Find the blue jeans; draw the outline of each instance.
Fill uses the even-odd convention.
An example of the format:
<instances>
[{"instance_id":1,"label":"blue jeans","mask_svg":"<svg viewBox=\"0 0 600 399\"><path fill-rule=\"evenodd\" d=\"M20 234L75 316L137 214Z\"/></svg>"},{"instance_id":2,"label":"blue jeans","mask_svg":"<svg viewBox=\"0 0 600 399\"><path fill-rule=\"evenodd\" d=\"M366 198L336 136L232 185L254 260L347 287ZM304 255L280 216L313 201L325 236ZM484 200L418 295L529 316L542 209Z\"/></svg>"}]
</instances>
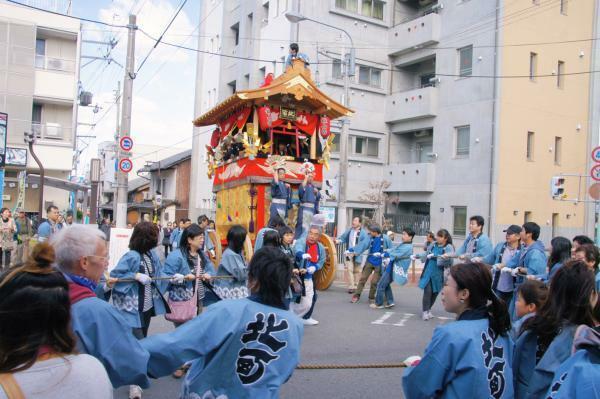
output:
<instances>
[{"instance_id":1,"label":"blue jeans","mask_svg":"<svg viewBox=\"0 0 600 399\"><path fill-rule=\"evenodd\" d=\"M385 271L382 275L377 285L375 300L375 304L378 306L382 306L384 302L384 299L387 299L388 306L394 303L394 300L391 287L392 278L392 274L391 265L387 266L391 268Z\"/></svg>"}]
</instances>

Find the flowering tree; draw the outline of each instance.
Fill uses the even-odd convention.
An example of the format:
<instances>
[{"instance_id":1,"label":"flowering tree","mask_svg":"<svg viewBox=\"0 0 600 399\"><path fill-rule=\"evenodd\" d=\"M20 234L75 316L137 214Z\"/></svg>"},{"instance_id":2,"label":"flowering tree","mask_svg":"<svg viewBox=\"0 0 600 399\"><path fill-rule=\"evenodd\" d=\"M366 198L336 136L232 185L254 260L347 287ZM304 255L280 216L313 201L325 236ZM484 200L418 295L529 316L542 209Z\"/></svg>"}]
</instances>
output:
<instances>
[{"instance_id":1,"label":"flowering tree","mask_svg":"<svg viewBox=\"0 0 600 399\"><path fill-rule=\"evenodd\" d=\"M359 198L360 200L366 202L374 207L374 212L371 220L377 223L385 230L390 229L389 223L385 219L385 208L388 197L386 190L391 186L391 182L384 180L371 182L369 184L369 190L363 191Z\"/></svg>"}]
</instances>

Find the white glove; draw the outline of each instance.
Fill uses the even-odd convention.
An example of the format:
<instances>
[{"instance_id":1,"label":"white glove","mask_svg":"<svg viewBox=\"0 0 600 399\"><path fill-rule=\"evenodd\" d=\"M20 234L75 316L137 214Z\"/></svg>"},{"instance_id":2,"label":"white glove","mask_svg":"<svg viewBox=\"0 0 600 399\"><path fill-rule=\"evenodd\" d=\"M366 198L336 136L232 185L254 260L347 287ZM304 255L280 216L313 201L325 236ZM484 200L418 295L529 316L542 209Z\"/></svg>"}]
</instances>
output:
<instances>
[{"instance_id":1,"label":"white glove","mask_svg":"<svg viewBox=\"0 0 600 399\"><path fill-rule=\"evenodd\" d=\"M500 269L501 273L510 273L508 274L512 273L513 269L512 269L508 267L502 267L504 268Z\"/></svg>"},{"instance_id":2,"label":"white glove","mask_svg":"<svg viewBox=\"0 0 600 399\"><path fill-rule=\"evenodd\" d=\"M311 259L311 255L307 253L306 253L302 255L302 259Z\"/></svg>"},{"instance_id":3,"label":"white glove","mask_svg":"<svg viewBox=\"0 0 600 399\"><path fill-rule=\"evenodd\" d=\"M316 271L316 267L314 266L309 266L306 270L308 274L314 274Z\"/></svg>"},{"instance_id":4,"label":"white glove","mask_svg":"<svg viewBox=\"0 0 600 399\"><path fill-rule=\"evenodd\" d=\"M174 274L170 281L170 282L178 284L182 284L184 281L184 276L181 274L177 273L175 274Z\"/></svg>"},{"instance_id":5,"label":"white glove","mask_svg":"<svg viewBox=\"0 0 600 399\"><path fill-rule=\"evenodd\" d=\"M354 252L352 252L348 250L347 249L344 253L345 256L350 256L354 255Z\"/></svg>"},{"instance_id":6,"label":"white glove","mask_svg":"<svg viewBox=\"0 0 600 399\"><path fill-rule=\"evenodd\" d=\"M483 259L481 258L483 257L473 257L472 259L471 257L471 262L476 263L481 263Z\"/></svg>"},{"instance_id":7,"label":"white glove","mask_svg":"<svg viewBox=\"0 0 600 399\"><path fill-rule=\"evenodd\" d=\"M410 259L413 260L413 261L418 259L417 255L413 255L415 254L411 255L410 254Z\"/></svg>"},{"instance_id":8,"label":"white glove","mask_svg":"<svg viewBox=\"0 0 600 399\"><path fill-rule=\"evenodd\" d=\"M337 239L334 241L336 242L334 243L339 245L342 241L338 239Z\"/></svg>"},{"instance_id":9,"label":"white glove","mask_svg":"<svg viewBox=\"0 0 600 399\"><path fill-rule=\"evenodd\" d=\"M386 259L383 259L382 263L385 267L386 266L390 263L391 259L389 258L384 258Z\"/></svg>"},{"instance_id":10,"label":"white glove","mask_svg":"<svg viewBox=\"0 0 600 399\"><path fill-rule=\"evenodd\" d=\"M382 257L382 254L380 252L376 252L372 254L372 256L377 257Z\"/></svg>"},{"instance_id":11,"label":"white glove","mask_svg":"<svg viewBox=\"0 0 600 399\"><path fill-rule=\"evenodd\" d=\"M147 285L151 284L152 280L151 277L145 274L140 273L136 273L135 277L135 281L136 280L143 285Z\"/></svg>"},{"instance_id":12,"label":"white glove","mask_svg":"<svg viewBox=\"0 0 600 399\"><path fill-rule=\"evenodd\" d=\"M429 259L431 259L435 257L435 255L431 253L427 254L426 258Z\"/></svg>"},{"instance_id":13,"label":"white glove","mask_svg":"<svg viewBox=\"0 0 600 399\"><path fill-rule=\"evenodd\" d=\"M519 272L519 268L513 268L515 269L511 269L511 274L514 278L515 277L517 276Z\"/></svg>"},{"instance_id":14,"label":"white glove","mask_svg":"<svg viewBox=\"0 0 600 399\"><path fill-rule=\"evenodd\" d=\"M421 357L416 355L412 355L414 356L410 356L403 361L404 364L408 367L414 366L418 364L421 360Z\"/></svg>"}]
</instances>

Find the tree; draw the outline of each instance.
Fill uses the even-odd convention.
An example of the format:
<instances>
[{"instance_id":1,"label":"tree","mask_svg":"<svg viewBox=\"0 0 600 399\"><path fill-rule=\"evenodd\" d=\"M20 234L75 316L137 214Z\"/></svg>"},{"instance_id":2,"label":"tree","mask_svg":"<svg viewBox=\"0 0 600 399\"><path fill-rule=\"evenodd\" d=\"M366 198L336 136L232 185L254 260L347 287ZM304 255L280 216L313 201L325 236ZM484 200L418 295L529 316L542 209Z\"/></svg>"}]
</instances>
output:
<instances>
[{"instance_id":1,"label":"tree","mask_svg":"<svg viewBox=\"0 0 600 399\"><path fill-rule=\"evenodd\" d=\"M369 190L363 191L359 197L360 200L374 206L374 211L372 220L382 226L382 229L386 230L386 226L388 227L385 218L385 209L388 198L386 191L390 186L391 182L384 180L371 182L369 184Z\"/></svg>"}]
</instances>

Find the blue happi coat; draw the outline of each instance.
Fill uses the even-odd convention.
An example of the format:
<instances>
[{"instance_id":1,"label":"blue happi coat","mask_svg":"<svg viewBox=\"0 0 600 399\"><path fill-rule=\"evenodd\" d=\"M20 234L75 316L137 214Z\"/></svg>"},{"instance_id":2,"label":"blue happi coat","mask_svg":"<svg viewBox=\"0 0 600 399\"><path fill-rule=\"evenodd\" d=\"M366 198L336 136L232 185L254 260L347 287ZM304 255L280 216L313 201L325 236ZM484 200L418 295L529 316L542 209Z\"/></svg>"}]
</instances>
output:
<instances>
[{"instance_id":1,"label":"blue happi coat","mask_svg":"<svg viewBox=\"0 0 600 399\"><path fill-rule=\"evenodd\" d=\"M419 288L424 289L431 280L432 290L435 293L440 292L443 286L443 275L444 267L448 267L452 265L452 259L445 259L441 258L441 255L454 252L451 244L448 244L444 247L440 246L437 243L431 244L425 253L419 254L419 258L425 263L424 268L419 283ZM434 258L428 259L426 258L428 254L433 254Z\"/></svg>"},{"instance_id":2,"label":"blue happi coat","mask_svg":"<svg viewBox=\"0 0 600 399\"><path fill-rule=\"evenodd\" d=\"M271 197L272 201L270 207L270 215L272 216L278 214L284 221L287 217L288 211L291 207L291 189L287 187L285 182L281 181L276 183L274 178L271 183Z\"/></svg>"},{"instance_id":3,"label":"blue happi coat","mask_svg":"<svg viewBox=\"0 0 600 399\"><path fill-rule=\"evenodd\" d=\"M406 399L453 398L459 399L472 398L513 399L512 362L512 342L508 335L494 336L483 310L482 316L470 317L466 310L458 321L437 327L420 363L416 366L407 368L403 376L403 389Z\"/></svg>"},{"instance_id":4,"label":"blue happi coat","mask_svg":"<svg viewBox=\"0 0 600 399\"><path fill-rule=\"evenodd\" d=\"M560 366L555 373L549 389L544 398L557 399L588 398L596 398L600 397L600 330L584 326L574 344L576 352L564 362Z\"/></svg>"},{"instance_id":5,"label":"blue happi coat","mask_svg":"<svg viewBox=\"0 0 600 399\"><path fill-rule=\"evenodd\" d=\"M229 248L227 248L223 253L219 267L217 271L217 276L232 276L234 279L217 279L213 282L215 293L222 299L234 299L247 297L249 293L247 286L248 268L245 260L242 254L238 254Z\"/></svg>"},{"instance_id":6,"label":"blue happi coat","mask_svg":"<svg viewBox=\"0 0 600 399\"><path fill-rule=\"evenodd\" d=\"M370 236L367 232L365 228L361 228L356 245L356 246L351 245L350 240L352 228L347 230L341 235L337 239L346 244L346 249L354 248L354 261L361 264L362 258L362 254L369 246L370 240Z\"/></svg>"},{"instance_id":7,"label":"blue happi coat","mask_svg":"<svg viewBox=\"0 0 600 399\"><path fill-rule=\"evenodd\" d=\"M179 247L178 249L170 253L166 260L163 269L164 276L172 276L177 273L185 276L192 273L186 256ZM185 281L181 284L170 282L167 287L167 294L170 300L175 301L186 301L192 298L196 281ZM212 263L203 252L199 251L198 253L204 266L204 273L214 276L215 274L214 266Z\"/></svg>"},{"instance_id":8,"label":"blue happi coat","mask_svg":"<svg viewBox=\"0 0 600 399\"><path fill-rule=\"evenodd\" d=\"M515 399L543 398L549 388L556 370L570 355L575 331L577 326L568 324L563 327L561 332L556 336L536 365L536 353L538 349L538 343L536 335L529 331L523 332L516 342L513 367L514 375Z\"/></svg>"},{"instance_id":9,"label":"blue happi coat","mask_svg":"<svg viewBox=\"0 0 600 399\"><path fill-rule=\"evenodd\" d=\"M508 262L507 266L511 268L522 267L527 269L527 274L534 275L542 275L546 273L547 257L545 253L543 243L539 241L534 241L530 246L522 246L519 252L519 256L515 256ZM513 322L517 319L515 307L516 295L514 295L509 307L509 311ZM515 283L515 289L519 287L526 279L522 276L517 276Z\"/></svg>"},{"instance_id":10,"label":"blue happi coat","mask_svg":"<svg viewBox=\"0 0 600 399\"><path fill-rule=\"evenodd\" d=\"M482 262L489 265L494 265L502 262L502 258L505 251L509 249L507 242L502 242L497 244L493 251L486 256L482 258ZM506 292L510 292L514 291L514 278L508 273L501 274L499 270L493 273L494 280L501 279L496 283L498 291ZM520 251L518 249L514 254L512 259L518 259ZM512 267L508 265L503 266L510 268Z\"/></svg>"},{"instance_id":11,"label":"blue happi coat","mask_svg":"<svg viewBox=\"0 0 600 399\"><path fill-rule=\"evenodd\" d=\"M131 282L116 283L112 291L112 296L113 304L132 328L141 328L140 309L140 294L144 292L143 285L135 281ZM141 256L137 251L130 250L121 258L115 267L110 273L111 277L122 279L135 279L135 275L140 272ZM166 313L167 307L163 295L164 289L166 285L166 281L157 281L151 283L156 289L154 291L153 300L155 315L160 315ZM154 268L155 268L153 277L164 277L162 265L157 255L153 249L150 254Z\"/></svg>"},{"instance_id":12,"label":"blue happi coat","mask_svg":"<svg viewBox=\"0 0 600 399\"><path fill-rule=\"evenodd\" d=\"M290 311L261 304L260 299L253 296L249 298L220 302L209 307L205 312L169 333L151 336L141 341L142 345L151 355L148 370L150 374L157 377L166 376L184 363L191 360L191 367L183 383L181 398L190 398L271 399L279 398L280 386L289 379L299 361L303 327L300 319Z\"/></svg>"},{"instance_id":13,"label":"blue happi coat","mask_svg":"<svg viewBox=\"0 0 600 399\"><path fill-rule=\"evenodd\" d=\"M261 249L263 245L264 237L265 233L269 231L277 231L274 229L269 227L265 227L261 229L260 229L256 236L255 244L254 248L254 252L256 252L260 249Z\"/></svg>"},{"instance_id":14,"label":"blue happi coat","mask_svg":"<svg viewBox=\"0 0 600 399\"><path fill-rule=\"evenodd\" d=\"M95 357L102 363L107 372L112 384L115 388L126 385L134 384L145 388L149 386L147 371L149 356L148 352L144 349L133 335L130 327L119 312L107 302L96 297L87 297L75 302L71 307L71 323L73 331L77 339L77 348L80 353L85 353ZM69 277L65 277L70 281L70 287L73 283Z\"/></svg>"},{"instance_id":15,"label":"blue happi coat","mask_svg":"<svg viewBox=\"0 0 600 399\"><path fill-rule=\"evenodd\" d=\"M174 248L178 248L179 246L180 240L182 233L182 229L181 229L178 227L172 231L170 238L170 243L173 247Z\"/></svg>"},{"instance_id":16,"label":"blue happi coat","mask_svg":"<svg viewBox=\"0 0 600 399\"><path fill-rule=\"evenodd\" d=\"M295 254L296 258L296 264L299 269L306 269L311 266L315 266L316 270L315 272L323 268L327 256L324 247L321 243L317 242L318 252L318 261L315 263L311 262L310 260L302 259L303 254L307 253L307 245L306 241L307 237L306 233L297 240L293 250ZM304 276L304 279L312 279L313 274L307 272Z\"/></svg>"},{"instance_id":17,"label":"blue happi coat","mask_svg":"<svg viewBox=\"0 0 600 399\"><path fill-rule=\"evenodd\" d=\"M400 285L404 285L408 280L408 271L411 262L410 257L413 252L413 246L412 242L404 243L404 242L389 250L390 259L390 263L383 272L393 273L392 274L394 282Z\"/></svg>"},{"instance_id":18,"label":"blue happi coat","mask_svg":"<svg viewBox=\"0 0 600 399\"><path fill-rule=\"evenodd\" d=\"M473 257L480 257L484 258L488 256L493 250L493 246L491 241L487 235L482 233L476 238L471 235L473 234L469 234L461 246L456 252L456 255L462 255L467 253L467 248L472 240L475 240L473 250L473 252L469 254Z\"/></svg>"},{"instance_id":19,"label":"blue happi coat","mask_svg":"<svg viewBox=\"0 0 600 399\"><path fill-rule=\"evenodd\" d=\"M313 215L319 213L320 191L312 184L308 182L305 188L301 183L298 189L299 204L297 220L295 228L295 238L297 239L307 232L311 224Z\"/></svg>"}]
</instances>

